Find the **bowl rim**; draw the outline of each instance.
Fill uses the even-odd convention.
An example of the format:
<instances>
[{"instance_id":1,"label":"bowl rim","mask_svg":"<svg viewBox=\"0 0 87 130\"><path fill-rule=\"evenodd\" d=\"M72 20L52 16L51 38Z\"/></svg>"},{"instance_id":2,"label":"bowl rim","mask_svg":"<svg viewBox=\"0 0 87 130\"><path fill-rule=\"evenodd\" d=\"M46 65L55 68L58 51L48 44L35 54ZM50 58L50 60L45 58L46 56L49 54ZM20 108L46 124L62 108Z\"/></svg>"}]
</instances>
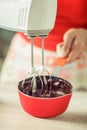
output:
<instances>
[{"instance_id":1,"label":"bowl rim","mask_svg":"<svg viewBox=\"0 0 87 130\"><path fill-rule=\"evenodd\" d=\"M46 100L50 99L51 100L55 99L53 100L61 98L71 95L72 95L72 92L64 95L63 96L55 97L48 98L42 97L44 98L38 97L36 97L25 94L18 89L18 92L27 97L29 97L33 99L39 99L44 100L42 99Z\"/></svg>"}]
</instances>

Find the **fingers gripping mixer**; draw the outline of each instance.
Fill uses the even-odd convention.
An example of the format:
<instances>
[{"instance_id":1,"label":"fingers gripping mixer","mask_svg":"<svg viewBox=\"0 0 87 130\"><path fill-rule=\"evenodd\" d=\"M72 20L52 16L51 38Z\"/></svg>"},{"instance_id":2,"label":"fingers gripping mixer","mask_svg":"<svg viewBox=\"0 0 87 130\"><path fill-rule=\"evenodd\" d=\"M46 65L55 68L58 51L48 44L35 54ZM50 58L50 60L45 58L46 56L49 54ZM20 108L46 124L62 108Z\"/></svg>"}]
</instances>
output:
<instances>
[{"instance_id":1,"label":"fingers gripping mixer","mask_svg":"<svg viewBox=\"0 0 87 130\"><path fill-rule=\"evenodd\" d=\"M42 84L42 88L43 87L43 83L39 73L34 67L33 60L33 48L34 38L38 36L40 36L42 39L42 70L40 70L41 74L44 71L48 73L47 69L44 66L44 39L50 32L53 29L55 21L56 16L57 4L57 0L0 0L0 28L2 28L14 31L18 31L26 33L31 40L31 72L30 72L27 74L31 77L33 77L32 82L34 87L33 87L32 91L35 91L36 85L36 80L35 76L38 75ZM47 82L46 84L46 79L45 77L43 78L46 86Z\"/></svg>"}]
</instances>

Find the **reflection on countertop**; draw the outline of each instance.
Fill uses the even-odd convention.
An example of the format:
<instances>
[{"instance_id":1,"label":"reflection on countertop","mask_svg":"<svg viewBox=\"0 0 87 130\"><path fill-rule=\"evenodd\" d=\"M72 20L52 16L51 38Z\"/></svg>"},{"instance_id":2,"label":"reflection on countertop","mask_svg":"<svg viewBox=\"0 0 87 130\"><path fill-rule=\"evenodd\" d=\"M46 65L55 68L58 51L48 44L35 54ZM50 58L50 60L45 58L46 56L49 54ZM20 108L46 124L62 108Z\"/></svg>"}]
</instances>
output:
<instances>
[{"instance_id":1,"label":"reflection on countertop","mask_svg":"<svg viewBox=\"0 0 87 130\"><path fill-rule=\"evenodd\" d=\"M17 89L17 84L13 85L9 84L11 85L0 86L0 130L35 130L59 130L86 130L87 128L87 96L87 92L75 92L74 90L73 95L70 104L66 112L63 114L59 116L52 118L47 119L37 118L27 114L22 108L19 102L19 99Z\"/></svg>"}]
</instances>

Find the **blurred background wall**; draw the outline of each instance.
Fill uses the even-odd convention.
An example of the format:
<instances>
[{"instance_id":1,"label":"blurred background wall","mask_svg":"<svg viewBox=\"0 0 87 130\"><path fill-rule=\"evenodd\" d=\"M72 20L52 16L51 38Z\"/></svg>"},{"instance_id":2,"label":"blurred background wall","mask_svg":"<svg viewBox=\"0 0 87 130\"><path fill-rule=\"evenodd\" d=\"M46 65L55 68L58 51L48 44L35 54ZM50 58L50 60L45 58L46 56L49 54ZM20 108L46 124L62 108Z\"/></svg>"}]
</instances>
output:
<instances>
[{"instance_id":1,"label":"blurred background wall","mask_svg":"<svg viewBox=\"0 0 87 130\"><path fill-rule=\"evenodd\" d=\"M16 32L11 31L2 29L0 29L0 70L1 72L1 67L3 62L5 58L7 53L10 46L11 41Z\"/></svg>"}]
</instances>

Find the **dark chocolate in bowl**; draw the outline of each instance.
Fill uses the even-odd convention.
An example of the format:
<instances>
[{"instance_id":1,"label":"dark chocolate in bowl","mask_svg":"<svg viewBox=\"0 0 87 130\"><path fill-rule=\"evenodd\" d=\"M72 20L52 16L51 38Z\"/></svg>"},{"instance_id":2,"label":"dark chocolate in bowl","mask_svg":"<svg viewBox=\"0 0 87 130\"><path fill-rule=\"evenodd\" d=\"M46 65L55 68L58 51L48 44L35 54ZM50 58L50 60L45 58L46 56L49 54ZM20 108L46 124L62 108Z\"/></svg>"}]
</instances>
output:
<instances>
[{"instance_id":1,"label":"dark chocolate in bowl","mask_svg":"<svg viewBox=\"0 0 87 130\"><path fill-rule=\"evenodd\" d=\"M47 80L47 85L46 87L43 81L43 86L42 88L42 83L39 77L37 75L36 77L36 89L34 93L32 90L32 86L33 88L32 82L32 78L27 78L24 83L23 85L23 81L20 81L18 85L18 88L23 94L35 97L46 98L53 98L63 96L67 94L73 93L72 92L72 86L69 82L64 79L59 77L51 76L51 79L50 76L45 76ZM42 82L43 80L43 76L41 76Z\"/></svg>"}]
</instances>

